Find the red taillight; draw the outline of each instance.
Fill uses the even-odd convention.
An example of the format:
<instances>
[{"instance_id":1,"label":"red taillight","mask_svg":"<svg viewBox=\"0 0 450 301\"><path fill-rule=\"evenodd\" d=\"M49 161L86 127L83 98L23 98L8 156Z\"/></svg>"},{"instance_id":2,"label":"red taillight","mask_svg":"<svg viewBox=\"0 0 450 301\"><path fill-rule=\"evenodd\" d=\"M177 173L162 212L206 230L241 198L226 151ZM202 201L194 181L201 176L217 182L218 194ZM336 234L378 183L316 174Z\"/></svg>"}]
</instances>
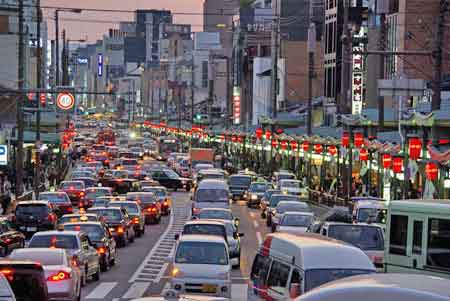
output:
<instances>
[{"instance_id":1,"label":"red taillight","mask_svg":"<svg viewBox=\"0 0 450 301\"><path fill-rule=\"evenodd\" d=\"M163 204L164 206L168 206L169 205L168 201L164 201Z\"/></svg>"},{"instance_id":2,"label":"red taillight","mask_svg":"<svg viewBox=\"0 0 450 301\"><path fill-rule=\"evenodd\" d=\"M80 208L83 207L83 202L79 202L79 206Z\"/></svg>"},{"instance_id":3,"label":"red taillight","mask_svg":"<svg viewBox=\"0 0 450 301\"><path fill-rule=\"evenodd\" d=\"M137 170L140 170L141 168L140 164L139 166L138 164L136 167Z\"/></svg>"},{"instance_id":4,"label":"red taillight","mask_svg":"<svg viewBox=\"0 0 450 301\"><path fill-rule=\"evenodd\" d=\"M73 212L73 208L72 207L68 207L67 210L67 212Z\"/></svg>"},{"instance_id":5,"label":"red taillight","mask_svg":"<svg viewBox=\"0 0 450 301\"><path fill-rule=\"evenodd\" d=\"M85 196L85 193L84 192L80 192L79 195L81 197Z\"/></svg>"},{"instance_id":6,"label":"red taillight","mask_svg":"<svg viewBox=\"0 0 450 301\"><path fill-rule=\"evenodd\" d=\"M193 213L196 214L200 213L201 209L197 208L193 208Z\"/></svg>"},{"instance_id":7,"label":"red taillight","mask_svg":"<svg viewBox=\"0 0 450 301\"><path fill-rule=\"evenodd\" d=\"M104 162L105 164L109 164L109 160L104 160Z\"/></svg>"},{"instance_id":8,"label":"red taillight","mask_svg":"<svg viewBox=\"0 0 450 301\"><path fill-rule=\"evenodd\" d=\"M71 274L65 271L61 271L56 274L52 275L47 278L47 282L48 281L54 282L67 280L71 278Z\"/></svg>"},{"instance_id":9,"label":"red taillight","mask_svg":"<svg viewBox=\"0 0 450 301\"><path fill-rule=\"evenodd\" d=\"M52 214L50 214L49 216L48 214L47 220L51 222L55 222L56 221L56 217Z\"/></svg>"},{"instance_id":10,"label":"red taillight","mask_svg":"<svg viewBox=\"0 0 450 301\"><path fill-rule=\"evenodd\" d=\"M139 224L139 218L135 217L134 219L133 217L133 224Z\"/></svg>"},{"instance_id":11,"label":"red taillight","mask_svg":"<svg viewBox=\"0 0 450 301\"><path fill-rule=\"evenodd\" d=\"M124 231L123 227L118 227L117 229L117 233L121 234L125 232Z\"/></svg>"},{"instance_id":12,"label":"red taillight","mask_svg":"<svg viewBox=\"0 0 450 301\"><path fill-rule=\"evenodd\" d=\"M106 249L103 247L101 247L97 249L98 254L105 254L106 253Z\"/></svg>"},{"instance_id":13,"label":"red taillight","mask_svg":"<svg viewBox=\"0 0 450 301\"><path fill-rule=\"evenodd\" d=\"M8 279L9 282L13 281L13 279L14 273L12 269L7 269L7 268L5 269L1 269L0 272L2 274Z\"/></svg>"}]
</instances>

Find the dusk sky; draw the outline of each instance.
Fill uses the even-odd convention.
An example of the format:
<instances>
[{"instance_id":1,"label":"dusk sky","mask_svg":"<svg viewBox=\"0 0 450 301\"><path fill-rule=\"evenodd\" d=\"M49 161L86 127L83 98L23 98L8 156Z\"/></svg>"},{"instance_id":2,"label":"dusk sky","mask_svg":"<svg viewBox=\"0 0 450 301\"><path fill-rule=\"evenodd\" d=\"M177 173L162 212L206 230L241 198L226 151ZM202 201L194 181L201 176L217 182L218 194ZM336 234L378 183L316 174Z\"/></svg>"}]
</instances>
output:
<instances>
[{"instance_id":1,"label":"dusk sky","mask_svg":"<svg viewBox=\"0 0 450 301\"><path fill-rule=\"evenodd\" d=\"M165 9L170 10L174 13L174 22L179 23L187 23L192 24L192 31L202 31L202 6L203 0L75 0L42 0L42 6L84 8L105 9L131 11L138 9ZM92 12L86 11L81 14L60 13L60 30L66 29L67 35L70 39L84 39L86 36L90 42L94 41L100 38L110 28L117 28L117 24L121 21L130 21L134 20L133 14L127 13L118 13ZM49 38L53 39L54 35L54 23L53 18L54 10L48 9L44 9L44 17L47 18L47 23L49 27ZM183 13L182 15L177 15L176 12ZM79 21L81 20L93 20L91 21Z\"/></svg>"}]
</instances>

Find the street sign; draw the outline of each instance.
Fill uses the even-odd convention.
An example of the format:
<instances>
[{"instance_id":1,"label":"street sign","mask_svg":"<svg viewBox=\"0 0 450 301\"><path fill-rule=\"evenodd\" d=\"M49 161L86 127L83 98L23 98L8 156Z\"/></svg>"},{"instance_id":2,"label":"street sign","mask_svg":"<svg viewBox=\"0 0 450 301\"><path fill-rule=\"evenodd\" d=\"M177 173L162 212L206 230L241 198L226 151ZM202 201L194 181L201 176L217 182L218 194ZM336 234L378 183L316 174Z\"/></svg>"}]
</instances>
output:
<instances>
[{"instance_id":1,"label":"street sign","mask_svg":"<svg viewBox=\"0 0 450 301\"><path fill-rule=\"evenodd\" d=\"M59 109L64 110L69 110L73 108L75 104L75 99L73 95L71 93L63 92L64 93L59 93L57 97L56 103Z\"/></svg>"},{"instance_id":2,"label":"street sign","mask_svg":"<svg viewBox=\"0 0 450 301\"><path fill-rule=\"evenodd\" d=\"M7 165L8 161L8 156L7 145L0 145L0 165Z\"/></svg>"}]
</instances>

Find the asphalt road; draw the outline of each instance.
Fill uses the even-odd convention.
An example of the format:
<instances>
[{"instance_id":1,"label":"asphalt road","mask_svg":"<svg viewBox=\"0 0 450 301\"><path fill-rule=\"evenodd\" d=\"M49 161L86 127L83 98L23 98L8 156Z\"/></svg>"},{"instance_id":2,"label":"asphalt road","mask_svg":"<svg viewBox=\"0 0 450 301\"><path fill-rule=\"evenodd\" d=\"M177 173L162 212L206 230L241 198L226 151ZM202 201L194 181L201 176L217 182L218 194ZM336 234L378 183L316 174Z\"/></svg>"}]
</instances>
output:
<instances>
[{"instance_id":1,"label":"asphalt road","mask_svg":"<svg viewBox=\"0 0 450 301\"><path fill-rule=\"evenodd\" d=\"M167 259L173 249L175 243L174 235L180 232L184 223L189 219L191 205L189 192L172 192L173 205L172 216L163 218L161 224L147 226L145 236L136 239L134 243L119 250L119 259L117 265L101 275L100 282L89 282L87 286L83 289L82 300L128 300L136 298L161 295L165 290L169 288L171 267ZM234 215L240 218L239 231L245 234L241 241L242 248L240 269L234 269L232 273L232 300L245 301L247 293L247 283L255 253L266 234L270 233L270 228L266 227L265 220L261 218L259 209L248 209L244 202L236 202L232 207ZM326 210L322 208L312 208L316 215L322 215Z\"/></svg>"}]
</instances>

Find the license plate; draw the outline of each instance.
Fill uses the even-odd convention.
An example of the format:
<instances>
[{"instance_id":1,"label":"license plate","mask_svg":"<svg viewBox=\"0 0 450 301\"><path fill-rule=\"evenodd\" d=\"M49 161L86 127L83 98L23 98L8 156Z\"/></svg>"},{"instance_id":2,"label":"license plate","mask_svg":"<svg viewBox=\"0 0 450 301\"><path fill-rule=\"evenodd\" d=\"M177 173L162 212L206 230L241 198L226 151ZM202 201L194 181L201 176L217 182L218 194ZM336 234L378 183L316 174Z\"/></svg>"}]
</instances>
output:
<instances>
[{"instance_id":1,"label":"license plate","mask_svg":"<svg viewBox=\"0 0 450 301\"><path fill-rule=\"evenodd\" d=\"M208 284L204 284L202 287L202 292L207 293L216 293L216 285Z\"/></svg>"},{"instance_id":2,"label":"license plate","mask_svg":"<svg viewBox=\"0 0 450 301\"><path fill-rule=\"evenodd\" d=\"M24 226L22 226L21 225L20 230L26 230L26 227Z\"/></svg>"},{"instance_id":3,"label":"license plate","mask_svg":"<svg viewBox=\"0 0 450 301\"><path fill-rule=\"evenodd\" d=\"M27 227L27 231L34 232L38 231L37 230L37 227Z\"/></svg>"}]
</instances>

